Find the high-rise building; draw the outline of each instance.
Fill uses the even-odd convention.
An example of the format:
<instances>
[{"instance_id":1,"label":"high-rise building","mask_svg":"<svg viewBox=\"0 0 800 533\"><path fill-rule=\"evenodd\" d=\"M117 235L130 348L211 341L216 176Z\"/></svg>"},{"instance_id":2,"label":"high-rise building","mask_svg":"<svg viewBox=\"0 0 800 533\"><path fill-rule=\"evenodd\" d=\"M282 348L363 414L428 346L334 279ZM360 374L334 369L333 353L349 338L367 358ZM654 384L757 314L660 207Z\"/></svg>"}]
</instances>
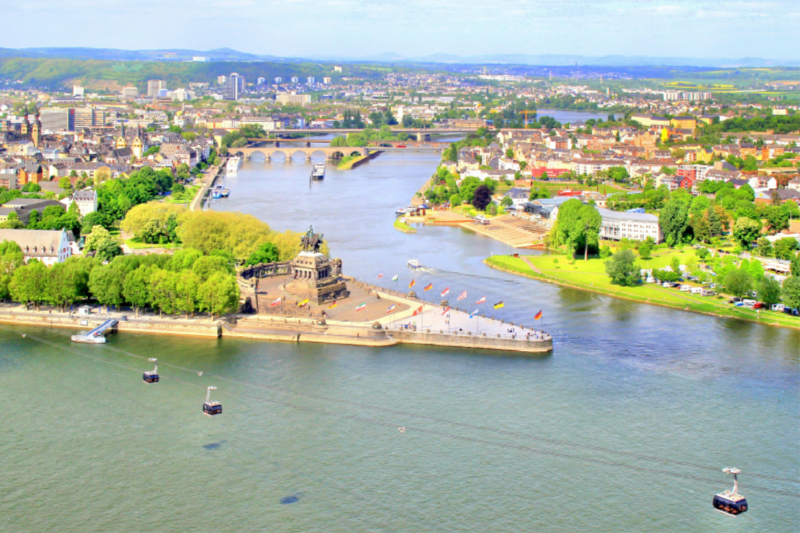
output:
<instances>
[{"instance_id":1,"label":"high-rise building","mask_svg":"<svg viewBox=\"0 0 800 533\"><path fill-rule=\"evenodd\" d=\"M291 83L297 83L299 82L299 78L295 76L291 78Z\"/></svg>"},{"instance_id":2,"label":"high-rise building","mask_svg":"<svg viewBox=\"0 0 800 533\"><path fill-rule=\"evenodd\" d=\"M74 131L75 127L75 110L72 108L44 108L40 110L41 130L55 132Z\"/></svg>"},{"instance_id":3,"label":"high-rise building","mask_svg":"<svg viewBox=\"0 0 800 533\"><path fill-rule=\"evenodd\" d=\"M282 78L280 77L276 77L274 81L275 81L275 84L281 84L282 82Z\"/></svg>"},{"instance_id":4,"label":"high-rise building","mask_svg":"<svg viewBox=\"0 0 800 533\"><path fill-rule=\"evenodd\" d=\"M77 86L73 86L73 96L84 96L84 88L76 85Z\"/></svg>"},{"instance_id":5,"label":"high-rise building","mask_svg":"<svg viewBox=\"0 0 800 533\"><path fill-rule=\"evenodd\" d=\"M147 85L147 97L157 97L160 90L167 88L167 83L163 80L148 80Z\"/></svg>"},{"instance_id":6,"label":"high-rise building","mask_svg":"<svg viewBox=\"0 0 800 533\"><path fill-rule=\"evenodd\" d=\"M278 103L292 105L300 105L302 106L311 102L311 95L307 94L285 93L281 93L276 96L276 100Z\"/></svg>"},{"instance_id":7,"label":"high-rise building","mask_svg":"<svg viewBox=\"0 0 800 533\"><path fill-rule=\"evenodd\" d=\"M323 83L327 85L332 83L332 78L330 77L323 77Z\"/></svg>"},{"instance_id":8,"label":"high-rise building","mask_svg":"<svg viewBox=\"0 0 800 533\"><path fill-rule=\"evenodd\" d=\"M236 73L231 73L231 74L223 85L222 88L222 95L225 100L238 100L243 92L245 82L244 77L240 76Z\"/></svg>"},{"instance_id":9,"label":"high-rise building","mask_svg":"<svg viewBox=\"0 0 800 533\"><path fill-rule=\"evenodd\" d=\"M94 108L91 107L75 108L75 130L81 130L93 127L100 124L96 124L96 112Z\"/></svg>"},{"instance_id":10,"label":"high-rise building","mask_svg":"<svg viewBox=\"0 0 800 533\"><path fill-rule=\"evenodd\" d=\"M259 85L263 85L265 82L266 81L264 77L259 77L257 80L257 84Z\"/></svg>"},{"instance_id":11,"label":"high-rise building","mask_svg":"<svg viewBox=\"0 0 800 533\"><path fill-rule=\"evenodd\" d=\"M315 77L308 77L307 80L307 84L310 85L314 85L315 83Z\"/></svg>"}]
</instances>

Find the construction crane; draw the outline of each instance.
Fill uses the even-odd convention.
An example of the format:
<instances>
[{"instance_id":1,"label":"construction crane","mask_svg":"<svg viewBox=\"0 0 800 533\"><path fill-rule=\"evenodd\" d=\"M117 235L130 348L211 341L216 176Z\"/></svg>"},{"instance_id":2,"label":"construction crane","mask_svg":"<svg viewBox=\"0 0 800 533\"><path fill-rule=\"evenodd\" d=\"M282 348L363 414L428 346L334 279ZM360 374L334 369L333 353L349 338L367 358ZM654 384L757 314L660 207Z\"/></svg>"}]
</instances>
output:
<instances>
[{"instance_id":1,"label":"construction crane","mask_svg":"<svg viewBox=\"0 0 800 533\"><path fill-rule=\"evenodd\" d=\"M524 110L519 113L525 115L525 124L524 128L527 129L528 127L528 115L530 114L534 114L532 115L536 116L536 110Z\"/></svg>"}]
</instances>

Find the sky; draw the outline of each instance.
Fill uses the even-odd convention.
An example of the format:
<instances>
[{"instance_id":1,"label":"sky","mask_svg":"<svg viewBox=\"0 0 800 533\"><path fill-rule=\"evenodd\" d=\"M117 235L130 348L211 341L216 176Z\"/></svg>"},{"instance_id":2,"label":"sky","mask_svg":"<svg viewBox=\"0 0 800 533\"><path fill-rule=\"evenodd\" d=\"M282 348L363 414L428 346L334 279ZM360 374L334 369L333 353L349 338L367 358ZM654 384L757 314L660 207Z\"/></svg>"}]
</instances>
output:
<instances>
[{"instance_id":1,"label":"sky","mask_svg":"<svg viewBox=\"0 0 800 533\"><path fill-rule=\"evenodd\" d=\"M699 0L245 0L0 0L3 28L0 32L0 48L77 47L139 49L181 48L203 50L226 47L245 52L288 57L345 57L354 59L392 52L411 59L443 52L461 56L505 54L574 54L594 57L608 55L666 57L800 59L800 0L735 1Z\"/></svg>"}]
</instances>

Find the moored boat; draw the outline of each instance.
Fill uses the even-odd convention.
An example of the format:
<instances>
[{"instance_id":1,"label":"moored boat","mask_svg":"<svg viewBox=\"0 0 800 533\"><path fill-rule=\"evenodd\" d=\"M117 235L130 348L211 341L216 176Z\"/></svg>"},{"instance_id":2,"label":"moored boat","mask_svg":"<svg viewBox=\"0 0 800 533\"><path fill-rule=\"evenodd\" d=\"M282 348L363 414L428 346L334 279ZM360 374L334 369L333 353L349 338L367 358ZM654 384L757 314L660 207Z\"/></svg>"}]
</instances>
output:
<instances>
[{"instance_id":1,"label":"moored boat","mask_svg":"<svg viewBox=\"0 0 800 533\"><path fill-rule=\"evenodd\" d=\"M311 175L311 180L320 180L324 179L325 171L325 163L318 163L314 164Z\"/></svg>"}]
</instances>

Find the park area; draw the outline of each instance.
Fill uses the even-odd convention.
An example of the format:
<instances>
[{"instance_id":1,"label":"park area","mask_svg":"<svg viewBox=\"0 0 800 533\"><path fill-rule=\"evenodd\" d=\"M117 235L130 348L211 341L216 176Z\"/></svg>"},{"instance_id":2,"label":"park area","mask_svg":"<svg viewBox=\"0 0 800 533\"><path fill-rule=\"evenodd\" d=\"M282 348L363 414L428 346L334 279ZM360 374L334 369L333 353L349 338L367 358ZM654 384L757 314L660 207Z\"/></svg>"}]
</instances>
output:
<instances>
[{"instance_id":1,"label":"park area","mask_svg":"<svg viewBox=\"0 0 800 533\"><path fill-rule=\"evenodd\" d=\"M557 284L648 304L667 306L689 311L754 321L786 327L800 328L800 319L786 314L762 309L758 311L744 307L738 307L728 303L728 295L704 296L683 292L676 288L666 288L656 284L639 284L628 287L613 284L605 269L605 259L591 256L588 260L578 259L571 261L567 255L546 254L544 255L492 256L484 261L491 267ZM670 265L676 257L681 265L698 261L693 249L659 249L648 259L637 258L637 264L642 269L662 269ZM684 283L695 287L700 284Z\"/></svg>"}]
</instances>

